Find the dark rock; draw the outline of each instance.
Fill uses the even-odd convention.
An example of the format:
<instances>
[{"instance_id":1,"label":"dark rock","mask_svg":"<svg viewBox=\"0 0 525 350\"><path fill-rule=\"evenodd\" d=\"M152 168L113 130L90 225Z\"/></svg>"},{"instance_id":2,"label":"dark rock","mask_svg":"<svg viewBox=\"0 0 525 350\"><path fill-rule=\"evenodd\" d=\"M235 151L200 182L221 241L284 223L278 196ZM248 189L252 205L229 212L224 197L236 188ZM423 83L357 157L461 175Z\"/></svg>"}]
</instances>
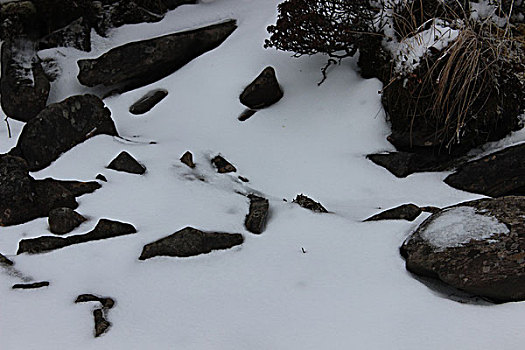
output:
<instances>
[{"instance_id":1,"label":"dark rock","mask_svg":"<svg viewBox=\"0 0 525 350\"><path fill-rule=\"evenodd\" d=\"M283 92L280 87L275 74L273 67L266 67L260 74L251 84L246 87L240 96L240 102L251 109L258 109L267 107L279 101L283 96Z\"/></svg>"},{"instance_id":2,"label":"dark rock","mask_svg":"<svg viewBox=\"0 0 525 350\"><path fill-rule=\"evenodd\" d=\"M445 155L436 156L428 154L423 154L403 152L391 152L389 153L369 155L366 157L376 164L385 168L397 177L403 178L413 173L419 172L438 171L442 171L453 167L455 161L456 161Z\"/></svg>"},{"instance_id":3,"label":"dark rock","mask_svg":"<svg viewBox=\"0 0 525 350\"><path fill-rule=\"evenodd\" d=\"M296 197L293 201L293 203L295 203L302 207L310 210L316 212L324 213L328 213L328 212L320 203L313 200L302 194L300 194L296 196Z\"/></svg>"},{"instance_id":4,"label":"dark rock","mask_svg":"<svg viewBox=\"0 0 525 350\"><path fill-rule=\"evenodd\" d=\"M32 0L37 10L38 16L38 20L35 25L39 26L39 38L47 35L67 26L74 21L82 17L91 17L92 0L77 0L73 1L55 0Z\"/></svg>"},{"instance_id":5,"label":"dark rock","mask_svg":"<svg viewBox=\"0 0 525 350\"><path fill-rule=\"evenodd\" d=\"M0 80L1 103L2 109L7 117L17 120L25 122L29 121L45 108L50 90L50 84L43 70L40 59L37 57L35 48L33 43L26 40L16 40L14 41L5 41L2 45L1 54L2 72Z\"/></svg>"},{"instance_id":6,"label":"dark rock","mask_svg":"<svg viewBox=\"0 0 525 350\"><path fill-rule=\"evenodd\" d=\"M254 195L249 195L250 203L249 212L245 219L245 226L247 230L253 233L259 234L263 232L265 227L269 210L269 203L267 199Z\"/></svg>"},{"instance_id":7,"label":"dark rock","mask_svg":"<svg viewBox=\"0 0 525 350\"><path fill-rule=\"evenodd\" d=\"M241 181L246 183L249 182L249 179L245 177L241 176L238 176L238 179Z\"/></svg>"},{"instance_id":8,"label":"dark rock","mask_svg":"<svg viewBox=\"0 0 525 350\"><path fill-rule=\"evenodd\" d=\"M63 208L58 208L52 209L49 213L48 223L50 228L50 232L57 234L65 234L71 232L75 228L79 226L83 222L87 219L70 208L65 207Z\"/></svg>"},{"instance_id":9,"label":"dark rock","mask_svg":"<svg viewBox=\"0 0 525 350\"><path fill-rule=\"evenodd\" d=\"M10 266L14 264L13 261L12 261L6 257L2 254L0 252L0 265L8 265Z\"/></svg>"},{"instance_id":10,"label":"dark rock","mask_svg":"<svg viewBox=\"0 0 525 350\"><path fill-rule=\"evenodd\" d=\"M57 181L48 177L47 179L34 181L35 202L38 208L41 208L43 216L47 216L51 209L65 207L75 209L78 205L75 198L75 195L63 186Z\"/></svg>"},{"instance_id":11,"label":"dark rock","mask_svg":"<svg viewBox=\"0 0 525 350\"><path fill-rule=\"evenodd\" d=\"M368 221L391 220L404 220L413 221L421 214L422 210L421 208L413 204L406 204L384 211L369 218L364 221Z\"/></svg>"},{"instance_id":12,"label":"dark rock","mask_svg":"<svg viewBox=\"0 0 525 350\"><path fill-rule=\"evenodd\" d=\"M110 116L110 112L99 98L93 95L78 95L69 98L59 103L49 105L34 118L25 125L19 137L16 147L9 153L21 157L26 160L31 171L41 170L49 165L63 153L91 137L101 134L116 136L118 135L113 121Z\"/></svg>"},{"instance_id":13,"label":"dark rock","mask_svg":"<svg viewBox=\"0 0 525 350\"><path fill-rule=\"evenodd\" d=\"M162 1L168 9L172 10L181 5L188 4L196 4L197 2L197 0L162 0Z\"/></svg>"},{"instance_id":14,"label":"dark rock","mask_svg":"<svg viewBox=\"0 0 525 350\"><path fill-rule=\"evenodd\" d=\"M497 197L509 195L525 195L525 144L521 144L516 146L512 146L479 159L465 164L459 168L456 172L448 176L444 181L449 185L458 189L470 192L482 194L493 197Z\"/></svg>"},{"instance_id":15,"label":"dark rock","mask_svg":"<svg viewBox=\"0 0 525 350\"><path fill-rule=\"evenodd\" d=\"M95 325L95 337L98 337L107 332L110 327L111 327L111 323L105 319L104 314L102 309L95 309L93 313Z\"/></svg>"},{"instance_id":16,"label":"dark rock","mask_svg":"<svg viewBox=\"0 0 525 350\"><path fill-rule=\"evenodd\" d=\"M24 36L29 37L33 37L37 35L38 29L36 29L34 24L37 20L37 12L34 4L30 1L14 1L0 4L0 22L1 20L0 37L3 40L10 40L15 38Z\"/></svg>"},{"instance_id":17,"label":"dark rock","mask_svg":"<svg viewBox=\"0 0 525 350\"><path fill-rule=\"evenodd\" d=\"M89 25L83 17L77 19L68 25L46 36L39 41L38 46L40 50L57 47L72 47L80 50L89 52L91 49L91 29Z\"/></svg>"},{"instance_id":18,"label":"dark rock","mask_svg":"<svg viewBox=\"0 0 525 350\"><path fill-rule=\"evenodd\" d=\"M406 260L406 268L417 275L437 279L455 288L498 302L525 300L525 228L523 218L525 214L525 197L512 196L493 199L484 199L462 203L445 209L427 219L419 227L404 243L401 248L401 253Z\"/></svg>"},{"instance_id":19,"label":"dark rock","mask_svg":"<svg viewBox=\"0 0 525 350\"><path fill-rule=\"evenodd\" d=\"M441 208L432 206L425 206L420 208L422 212L427 212L433 214L437 213L442 210Z\"/></svg>"},{"instance_id":20,"label":"dark rock","mask_svg":"<svg viewBox=\"0 0 525 350\"><path fill-rule=\"evenodd\" d=\"M97 174L96 179L101 181L106 182L108 181L106 177L102 174Z\"/></svg>"},{"instance_id":21,"label":"dark rock","mask_svg":"<svg viewBox=\"0 0 525 350\"><path fill-rule=\"evenodd\" d=\"M132 225L106 219L101 219L93 230L85 234L70 236L66 237L44 236L31 239L20 240L17 254L27 253L32 254L36 254L58 249L72 245L97 240L105 239L136 233L136 229Z\"/></svg>"},{"instance_id":22,"label":"dark rock","mask_svg":"<svg viewBox=\"0 0 525 350\"><path fill-rule=\"evenodd\" d=\"M217 168L218 173L226 173L235 172L238 170L233 165L226 160L226 159L219 155L216 155L211 161L213 165Z\"/></svg>"},{"instance_id":23,"label":"dark rock","mask_svg":"<svg viewBox=\"0 0 525 350\"><path fill-rule=\"evenodd\" d=\"M130 113L137 115L143 114L149 111L157 104L168 95L168 91L163 89L156 89L158 90L153 90L149 92L133 104L129 109Z\"/></svg>"},{"instance_id":24,"label":"dark rock","mask_svg":"<svg viewBox=\"0 0 525 350\"><path fill-rule=\"evenodd\" d=\"M98 189L102 187L98 182L93 181L85 182L65 180L52 180L59 184L63 187L69 191L76 197L91 193Z\"/></svg>"},{"instance_id":25,"label":"dark rock","mask_svg":"<svg viewBox=\"0 0 525 350\"><path fill-rule=\"evenodd\" d=\"M238 118L239 121L245 121L254 115L257 111L258 110L249 109L245 109Z\"/></svg>"},{"instance_id":26,"label":"dark rock","mask_svg":"<svg viewBox=\"0 0 525 350\"><path fill-rule=\"evenodd\" d=\"M144 260L157 256L187 257L209 253L214 250L227 249L243 243L244 239L241 234L233 234L217 232L204 232L190 227L186 227L178 232L149 244L145 245L139 259Z\"/></svg>"},{"instance_id":27,"label":"dark rock","mask_svg":"<svg viewBox=\"0 0 525 350\"><path fill-rule=\"evenodd\" d=\"M183 155L180 159L181 162L191 168L195 168L196 165L195 164L193 160L193 156L191 152L188 151L183 154Z\"/></svg>"},{"instance_id":28,"label":"dark rock","mask_svg":"<svg viewBox=\"0 0 525 350\"><path fill-rule=\"evenodd\" d=\"M92 294L81 294L76 298L75 303L92 302L100 302L101 306L105 309L110 309L113 307L115 303L113 299L109 297L102 297L96 296Z\"/></svg>"},{"instance_id":29,"label":"dark rock","mask_svg":"<svg viewBox=\"0 0 525 350\"><path fill-rule=\"evenodd\" d=\"M237 27L234 19L226 22L194 30L167 35L153 39L129 43L111 50L98 58L78 61L80 71L78 78L83 85L90 86L104 85L110 91L124 92L152 83L171 74L198 56L219 46Z\"/></svg>"},{"instance_id":30,"label":"dark rock","mask_svg":"<svg viewBox=\"0 0 525 350\"><path fill-rule=\"evenodd\" d=\"M107 166L107 168L119 171L142 175L146 172L146 168L142 165L127 152L123 151Z\"/></svg>"},{"instance_id":31,"label":"dark rock","mask_svg":"<svg viewBox=\"0 0 525 350\"><path fill-rule=\"evenodd\" d=\"M42 281L44 282L26 283L20 284L16 284L12 286L12 289L35 289L49 286L50 283L46 281Z\"/></svg>"},{"instance_id":32,"label":"dark rock","mask_svg":"<svg viewBox=\"0 0 525 350\"><path fill-rule=\"evenodd\" d=\"M97 14L98 19L96 28L100 35L105 35L110 28L115 28L127 24L135 24L147 22L150 23L157 22L163 19L163 14L155 13L137 4L138 1L129 1L113 1L109 4L103 5L99 10ZM150 1L150 3L156 3L151 1Z\"/></svg>"}]
</instances>

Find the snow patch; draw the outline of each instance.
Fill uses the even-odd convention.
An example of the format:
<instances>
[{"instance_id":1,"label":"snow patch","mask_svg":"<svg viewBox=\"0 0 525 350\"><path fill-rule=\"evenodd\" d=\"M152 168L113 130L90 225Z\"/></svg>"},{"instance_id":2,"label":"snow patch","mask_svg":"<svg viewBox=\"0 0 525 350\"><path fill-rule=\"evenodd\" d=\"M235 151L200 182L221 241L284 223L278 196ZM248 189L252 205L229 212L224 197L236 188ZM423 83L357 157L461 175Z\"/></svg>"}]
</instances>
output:
<instances>
[{"instance_id":1,"label":"snow patch","mask_svg":"<svg viewBox=\"0 0 525 350\"><path fill-rule=\"evenodd\" d=\"M421 237L431 245L441 251L450 247L457 247L467 243L473 240L481 240L489 238L496 234L506 234L510 232L506 225L498 221L496 218L485 215L478 214L474 208L465 206L463 207L455 207L444 212L436 218L432 220L428 226L421 232Z\"/></svg>"}]
</instances>

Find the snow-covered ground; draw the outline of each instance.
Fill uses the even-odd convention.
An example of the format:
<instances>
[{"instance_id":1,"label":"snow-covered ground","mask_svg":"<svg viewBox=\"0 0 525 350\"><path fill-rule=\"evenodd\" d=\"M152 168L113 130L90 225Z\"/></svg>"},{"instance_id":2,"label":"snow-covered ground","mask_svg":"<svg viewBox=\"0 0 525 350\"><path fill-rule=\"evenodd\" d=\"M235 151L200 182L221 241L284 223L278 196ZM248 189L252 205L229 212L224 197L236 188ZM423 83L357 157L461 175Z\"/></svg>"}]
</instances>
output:
<instances>
[{"instance_id":1,"label":"snow-covered ground","mask_svg":"<svg viewBox=\"0 0 525 350\"><path fill-rule=\"evenodd\" d=\"M135 224L138 234L72 246L42 255L15 255L20 239L49 234L45 217L19 226L0 228L0 251L16 262L13 269L0 269L0 349L472 349L516 349L523 346L525 302L490 305L462 304L439 295L408 274L397 248L427 214L412 223L401 221L361 222L382 209L410 202L420 205L444 206L481 197L455 190L442 182L448 173L422 173L399 179L365 159L366 154L394 149L385 139L389 131L379 100L380 81L360 79L355 60L348 60L333 69L325 83L318 88L324 57L290 58L290 54L262 48L267 25L275 23L278 0L218 0L175 9L160 23L125 26L112 32L109 38L94 37L92 53L87 54L71 49L46 50L40 56L59 58L64 68L60 80L52 87L51 102L89 90L76 82L76 58L95 57L119 44L235 18L240 26L220 47L200 57L168 77L149 86L105 99L121 135L133 142L100 135L69 151L47 168L32 175L37 178L92 180L100 172L109 179L98 192L80 197L78 212L90 219L71 234L89 232L101 217ZM188 226L204 230L244 233L245 241L240 247L191 258L156 258L144 261L137 260L144 245ZM242 123L236 119L244 108L238 101L239 92L267 65L274 66L285 94L282 100ZM270 200L271 213L265 233L258 236L245 231L243 223L250 202L235 191L261 193ZM107 313L113 328L100 338L93 338L93 304L73 304L77 294L90 293L115 298L116 306ZM104 168L122 149L129 152L149 169L143 176L112 171ZM133 117L127 108L152 88L165 88L170 94L148 114ZM290 202L301 192L319 201L332 213L317 215ZM217 174L208 161L219 152L237 167L238 174ZM10 121L15 137L8 139L5 123L0 124L0 152L7 152L15 143L23 123ZM50 287L34 290L11 290L11 286L25 278L50 281ZM187 149L193 153L198 167L192 171L178 160ZM524 141L525 134L513 134L512 142ZM246 176L251 182L243 184L236 175Z\"/></svg>"}]
</instances>

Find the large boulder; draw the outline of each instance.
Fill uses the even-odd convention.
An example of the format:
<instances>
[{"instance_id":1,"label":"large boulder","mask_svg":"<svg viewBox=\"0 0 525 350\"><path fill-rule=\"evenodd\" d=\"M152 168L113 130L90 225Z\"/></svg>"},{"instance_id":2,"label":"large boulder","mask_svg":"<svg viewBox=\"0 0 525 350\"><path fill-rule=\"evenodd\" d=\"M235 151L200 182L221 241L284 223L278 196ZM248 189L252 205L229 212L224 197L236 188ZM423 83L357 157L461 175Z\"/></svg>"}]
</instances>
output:
<instances>
[{"instance_id":1,"label":"large boulder","mask_svg":"<svg viewBox=\"0 0 525 350\"><path fill-rule=\"evenodd\" d=\"M454 173L448 176L444 181L449 185L455 188L470 192L482 194L493 197L497 197L509 195L525 195L525 144L513 146L486 156L478 160L467 163L462 166Z\"/></svg>"},{"instance_id":2,"label":"large boulder","mask_svg":"<svg viewBox=\"0 0 525 350\"><path fill-rule=\"evenodd\" d=\"M525 227L523 217L525 217L525 197L510 196L493 199L484 199L462 203L442 210L428 218L402 245L401 252L406 260L406 269L418 275L438 279L451 286L475 295L487 298L497 302L525 300Z\"/></svg>"},{"instance_id":3,"label":"large boulder","mask_svg":"<svg viewBox=\"0 0 525 350\"><path fill-rule=\"evenodd\" d=\"M95 59L78 60L79 71L78 80L84 85L92 87L101 85L111 92L122 92L134 89L154 82L171 74L198 56L219 46L237 27L234 19L225 22L193 30L171 34L148 40L134 42L115 48Z\"/></svg>"},{"instance_id":4,"label":"large boulder","mask_svg":"<svg viewBox=\"0 0 525 350\"><path fill-rule=\"evenodd\" d=\"M26 40L9 40L2 43L1 56L2 69L0 82L1 107L7 117L21 121L26 122L35 117L39 112L45 108L50 90L50 84L43 70L40 59L36 56L35 44Z\"/></svg>"},{"instance_id":5,"label":"large boulder","mask_svg":"<svg viewBox=\"0 0 525 350\"><path fill-rule=\"evenodd\" d=\"M117 131L113 121L110 116L110 112L99 98L93 95L80 95L67 98L62 102L50 105L25 125L19 137L16 147L11 150L10 154L22 157L26 160L31 171L39 170L48 166L62 154L76 145L95 135L104 134L118 136Z\"/></svg>"},{"instance_id":6,"label":"large boulder","mask_svg":"<svg viewBox=\"0 0 525 350\"><path fill-rule=\"evenodd\" d=\"M283 92L277 80L274 68L272 67L266 67L254 80L253 82L248 85L240 95L240 102L251 109L265 108L279 101L283 96Z\"/></svg>"}]
</instances>

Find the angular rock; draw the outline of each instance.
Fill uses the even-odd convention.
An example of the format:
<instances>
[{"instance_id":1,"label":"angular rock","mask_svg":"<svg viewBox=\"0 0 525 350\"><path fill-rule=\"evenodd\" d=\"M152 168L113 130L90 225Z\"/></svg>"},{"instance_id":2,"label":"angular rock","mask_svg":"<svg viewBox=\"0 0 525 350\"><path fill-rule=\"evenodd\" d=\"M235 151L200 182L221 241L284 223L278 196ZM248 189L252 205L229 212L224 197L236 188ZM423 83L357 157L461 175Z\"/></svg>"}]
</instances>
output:
<instances>
[{"instance_id":1,"label":"angular rock","mask_svg":"<svg viewBox=\"0 0 525 350\"><path fill-rule=\"evenodd\" d=\"M111 327L111 323L105 319L104 314L102 309L95 309L93 313L95 325L95 337L98 337L107 332L110 327Z\"/></svg>"},{"instance_id":2,"label":"angular rock","mask_svg":"<svg viewBox=\"0 0 525 350\"><path fill-rule=\"evenodd\" d=\"M422 212L421 208L413 204L406 204L384 211L369 218L364 221L368 221L391 220L403 220L412 221L416 219Z\"/></svg>"},{"instance_id":3,"label":"angular rock","mask_svg":"<svg viewBox=\"0 0 525 350\"><path fill-rule=\"evenodd\" d=\"M58 208L52 209L49 213L48 223L51 232L55 234L65 234L71 232L75 228L79 226L83 222L87 219L70 208L64 207L62 208Z\"/></svg>"},{"instance_id":4,"label":"angular rock","mask_svg":"<svg viewBox=\"0 0 525 350\"><path fill-rule=\"evenodd\" d=\"M213 165L217 168L218 173L226 173L235 172L238 170L233 165L220 155L216 155L211 161Z\"/></svg>"},{"instance_id":5,"label":"angular rock","mask_svg":"<svg viewBox=\"0 0 525 350\"><path fill-rule=\"evenodd\" d=\"M451 286L475 295L487 298L497 302L525 300L525 227L523 217L525 217L525 197L510 196L493 199L484 199L461 203L444 209L428 218L404 243L401 248L401 253L406 260L406 269L418 275L437 279Z\"/></svg>"},{"instance_id":6,"label":"angular rock","mask_svg":"<svg viewBox=\"0 0 525 350\"><path fill-rule=\"evenodd\" d=\"M266 67L252 83L246 87L240 96L240 102L251 109L258 109L267 107L279 101L283 96L283 92L279 85L276 77L274 67Z\"/></svg>"},{"instance_id":7,"label":"angular rock","mask_svg":"<svg viewBox=\"0 0 525 350\"><path fill-rule=\"evenodd\" d=\"M1 62L2 69L0 81L0 98L2 109L7 117L17 120L25 122L29 121L45 108L50 90L50 84L43 70L40 59L37 57L35 48L33 43L26 40L17 40L13 41L6 41L2 44L1 55Z\"/></svg>"},{"instance_id":8,"label":"angular rock","mask_svg":"<svg viewBox=\"0 0 525 350\"><path fill-rule=\"evenodd\" d=\"M77 19L68 25L46 36L39 41L38 46L40 50L58 47L71 47L88 52L91 50L91 28L85 19L82 17Z\"/></svg>"},{"instance_id":9,"label":"angular rock","mask_svg":"<svg viewBox=\"0 0 525 350\"><path fill-rule=\"evenodd\" d=\"M123 151L107 166L107 168L119 171L142 175L146 172L146 168L141 164L127 152Z\"/></svg>"},{"instance_id":10,"label":"angular rock","mask_svg":"<svg viewBox=\"0 0 525 350\"><path fill-rule=\"evenodd\" d=\"M78 78L82 84L91 87L101 85L105 87L110 91L125 92L152 83L171 74L198 56L219 46L237 27L234 19L226 22L197 29L168 35L148 40L133 42L113 49L98 58L78 61L80 71Z\"/></svg>"},{"instance_id":11,"label":"angular rock","mask_svg":"<svg viewBox=\"0 0 525 350\"><path fill-rule=\"evenodd\" d=\"M253 233L259 234L263 232L265 227L268 215L269 209L269 203L267 199L254 195L249 195L250 203L249 212L245 219L245 226L247 230Z\"/></svg>"},{"instance_id":12,"label":"angular rock","mask_svg":"<svg viewBox=\"0 0 525 350\"><path fill-rule=\"evenodd\" d=\"M142 97L132 105L129 109L130 113L137 115L143 114L149 111L157 104L168 95L168 91L163 89L156 89L158 90L153 90L149 92Z\"/></svg>"},{"instance_id":13,"label":"angular rock","mask_svg":"<svg viewBox=\"0 0 525 350\"><path fill-rule=\"evenodd\" d=\"M44 282L26 283L20 284L16 284L12 286L12 289L35 289L49 286L50 283L46 281L42 281Z\"/></svg>"},{"instance_id":14,"label":"angular rock","mask_svg":"<svg viewBox=\"0 0 525 350\"><path fill-rule=\"evenodd\" d=\"M257 111L258 110L249 109L245 109L238 118L239 121L245 121L254 115Z\"/></svg>"},{"instance_id":15,"label":"angular rock","mask_svg":"<svg viewBox=\"0 0 525 350\"><path fill-rule=\"evenodd\" d=\"M448 176L444 181L449 185L458 189L470 192L482 194L493 197L497 197L509 195L525 195L525 144L515 145L486 156L478 160L467 163L462 166L454 173Z\"/></svg>"},{"instance_id":16,"label":"angular rock","mask_svg":"<svg viewBox=\"0 0 525 350\"><path fill-rule=\"evenodd\" d=\"M183 154L183 155L180 159L181 162L191 168L195 168L196 165L195 164L193 160L193 156L191 152L188 151Z\"/></svg>"},{"instance_id":17,"label":"angular rock","mask_svg":"<svg viewBox=\"0 0 525 350\"><path fill-rule=\"evenodd\" d=\"M49 165L63 153L93 136L103 134L117 136L116 126L110 116L110 112L99 98L93 95L78 95L70 97L59 103L49 105L34 118L25 125L19 137L16 147L11 150L10 154L22 157L26 160L31 171L41 170Z\"/></svg>"},{"instance_id":18,"label":"angular rock","mask_svg":"<svg viewBox=\"0 0 525 350\"><path fill-rule=\"evenodd\" d=\"M14 264L13 261L12 261L6 257L2 254L0 252L0 265L8 265L10 266Z\"/></svg>"},{"instance_id":19,"label":"angular rock","mask_svg":"<svg viewBox=\"0 0 525 350\"><path fill-rule=\"evenodd\" d=\"M304 208L316 212L324 213L328 213L328 212L321 204L302 194L300 194L296 196L296 197L293 201L293 203L295 203Z\"/></svg>"},{"instance_id":20,"label":"angular rock","mask_svg":"<svg viewBox=\"0 0 525 350\"><path fill-rule=\"evenodd\" d=\"M104 309L110 309L114 306L115 302L112 298L108 297L102 297L96 296L92 294L81 294L76 298L75 303L92 302L99 302L103 308Z\"/></svg>"},{"instance_id":21,"label":"angular rock","mask_svg":"<svg viewBox=\"0 0 525 350\"><path fill-rule=\"evenodd\" d=\"M17 254L27 253L32 254L36 254L63 248L72 245L92 241L105 239L136 233L136 229L131 224L123 223L106 219L101 219L93 230L85 234L69 236L67 237L45 236L29 239L24 239L19 242L19 246Z\"/></svg>"},{"instance_id":22,"label":"angular rock","mask_svg":"<svg viewBox=\"0 0 525 350\"><path fill-rule=\"evenodd\" d=\"M397 177L402 178L406 177L411 174L418 172L441 171L448 169L453 166L455 161L445 155L436 156L428 154L423 154L403 152L389 152L391 153L375 154L371 154L366 157L376 164L385 168Z\"/></svg>"},{"instance_id":23,"label":"angular rock","mask_svg":"<svg viewBox=\"0 0 525 350\"><path fill-rule=\"evenodd\" d=\"M186 227L178 232L149 244L145 245L139 259L144 260L154 257L159 256L186 257L209 253L214 250L227 249L243 243L244 239L241 234L233 234L218 232L204 232L191 227Z\"/></svg>"}]
</instances>

